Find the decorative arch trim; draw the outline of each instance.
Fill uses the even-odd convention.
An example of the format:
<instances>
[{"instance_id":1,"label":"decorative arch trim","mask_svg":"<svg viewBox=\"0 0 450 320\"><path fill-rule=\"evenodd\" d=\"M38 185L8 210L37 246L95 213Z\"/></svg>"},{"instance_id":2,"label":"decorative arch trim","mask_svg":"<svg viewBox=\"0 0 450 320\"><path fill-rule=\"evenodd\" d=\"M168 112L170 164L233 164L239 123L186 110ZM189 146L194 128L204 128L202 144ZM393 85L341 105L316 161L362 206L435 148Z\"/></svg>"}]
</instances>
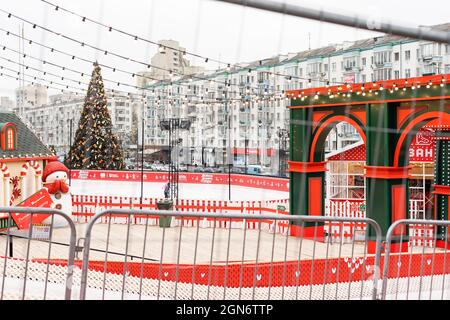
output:
<instances>
[{"instance_id":1,"label":"decorative arch trim","mask_svg":"<svg viewBox=\"0 0 450 320\"><path fill-rule=\"evenodd\" d=\"M427 109L427 106L416 106L414 107L409 105L407 106L401 106L397 108L397 129L398 129L406 123L407 119L414 115L415 114L419 113Z\"/></svg>"},{"instance_id":2,"label":"decorative arch trim","mask_svg":"<svg viewBox=\"0 0 450 320\"><path fill-rule=\"evenodd\" d=\"M366 136L364 131L359 123L358 123L353 119L347 116L343 115L336 115L330 117L320 124L319 125L313 139L310 151L310 161L314 163L314 155L316 151L316 146L319 138L321 134L329 124L343 122L343 121L347 122L353 126L358 132L362 138L365 144L366 142Z\"/></svg>"},{"instance_id":3,"label":"decorative arch trim","mask_svg":"<svg viewBox=\"0 0 450 320\"><path fill-rule=\"evenodd\" d=\"M4 178L10 177L10 173L8 168L6 164L5 163L1 163L0 166L0 170L2 173Z\"/></svg>"},{"instance_id":4,"label":"decorative arch trim","mask_svg":"<svg viewBox=\"0 0 450 320\"><path fill-rule=\"evenodd\" d=\"M399 167L400 155L402 148L407 136L414 127L418 124L425 121L431 121L440 118L445 118L448 120L443 120L444 123L450 120L450 114L446 112L442 111L433 111L427 112L422 114L411 120L411 122L403 129L396 146L394 155L394 159L393 163L394 167Z\"/></svg>"},{"instance_id":5,"label":"decorative arch trim","mask_svg":"<svg viewBox=\"0 0 450 320\"><path fill-rule=\"evenodd\" d=\"M28 161L22 165L22 169L20 173L20 174L22 177L27 175L28 170L31 166L35 171L36 176L37 175L41 175L42 173L41 167L39 163L39 162L31 160L32 161Z\"/></svg>"}]
</instances>

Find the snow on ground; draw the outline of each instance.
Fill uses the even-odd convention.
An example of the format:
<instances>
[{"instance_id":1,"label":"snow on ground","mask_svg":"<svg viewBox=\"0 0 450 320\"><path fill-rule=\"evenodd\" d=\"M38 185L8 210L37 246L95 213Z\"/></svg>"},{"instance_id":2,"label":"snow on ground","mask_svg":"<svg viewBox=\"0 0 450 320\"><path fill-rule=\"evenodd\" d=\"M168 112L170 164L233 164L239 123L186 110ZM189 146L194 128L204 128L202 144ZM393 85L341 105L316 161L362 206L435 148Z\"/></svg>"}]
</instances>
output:
<instances>
[{"instance_id":1,"label":"snow on ground","mask_svg":"<svg viewBox=\"0 0 450 320\"><path fill-rule=\"evenodd\" d=\"M137 182L109 181L96 180L71 180L71 190L72 194L83 195L100 195L123 196L132 196L139 197L141 192L141 184ZM186 199L213 200L229 200L229 189L228 185L206 184L179 184L179 199ZM256 200L270 200L285 199L289 198L289 193L287 192L258 188L245 187L231 185L231 201ZM145 182L143 185L143 196L149 198L161 198L164 196L163 192L165 183L157 183Z\"/></svg>"}]
</instances>

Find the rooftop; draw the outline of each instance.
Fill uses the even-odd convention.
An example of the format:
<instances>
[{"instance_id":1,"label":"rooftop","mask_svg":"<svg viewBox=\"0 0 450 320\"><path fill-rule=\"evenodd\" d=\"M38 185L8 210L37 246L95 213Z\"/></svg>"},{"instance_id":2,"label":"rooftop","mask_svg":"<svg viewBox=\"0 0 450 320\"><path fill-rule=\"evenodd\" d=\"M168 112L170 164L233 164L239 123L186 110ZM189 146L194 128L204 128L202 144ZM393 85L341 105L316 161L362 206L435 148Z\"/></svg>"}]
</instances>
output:
<instances>
[{"instance_id":1,"label":"rooftop","mask_svg":"<svg viewBox=\"0 0 450 320\"><path fill-rule=\"evenodd\" d=\"M13 113L5 112L0 112L0 123L4 123L11 122L15 124L17 128L18 136L17 149L9 151L7 150L0 150L0 161L5 160L9 158L37 158L48 159L56 157L52 153L39 139L20 119L18 116Z\"/></svg>"}]
</instances>

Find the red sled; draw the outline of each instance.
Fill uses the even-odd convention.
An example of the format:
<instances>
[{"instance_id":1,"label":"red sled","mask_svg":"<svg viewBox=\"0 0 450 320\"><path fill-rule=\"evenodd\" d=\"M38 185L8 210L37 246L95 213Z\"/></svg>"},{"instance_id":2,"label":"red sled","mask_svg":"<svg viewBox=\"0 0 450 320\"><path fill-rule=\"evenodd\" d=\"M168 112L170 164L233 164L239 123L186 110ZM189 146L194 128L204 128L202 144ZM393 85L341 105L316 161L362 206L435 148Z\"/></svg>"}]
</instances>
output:
<instances>
[{"instance_id":1,"label":"red sled","mask_svg":"<svg viewBox=\"0 0 450 320\"><path fill-rule=\"evenodd\" d=\"M16 206L21 207L47 208L51 208L53 202L50 195L46 189L42 189L37 192ZM43 222L47 218L52 214L42 214L44 213L37 214L17 213L13 213L12 217L16 224L19 229L28 229L30 226L30 219L32 215L31 223L34 224L39 224Z\"/></svg>"}]
</instances>

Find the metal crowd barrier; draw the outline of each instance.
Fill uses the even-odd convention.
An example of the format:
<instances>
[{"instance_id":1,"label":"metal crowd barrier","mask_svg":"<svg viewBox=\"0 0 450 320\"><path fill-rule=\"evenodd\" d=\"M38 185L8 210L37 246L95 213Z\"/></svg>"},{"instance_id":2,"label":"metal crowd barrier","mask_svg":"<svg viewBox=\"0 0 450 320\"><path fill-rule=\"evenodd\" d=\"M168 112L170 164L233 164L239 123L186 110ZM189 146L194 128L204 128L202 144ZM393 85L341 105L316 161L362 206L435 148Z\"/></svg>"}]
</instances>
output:
<instances>
[{"instance_id":1,"label":"metal crowd barrier","mask_svg":"<svg viewBox=\"0 0 450 320\"><path fill-rule=\"evenodd\" d=\"M237 300L318 299L450 299L448 243L449 221L401 220L394 223L388 231L385 243L381 243L381 231L377 223L370 219L301 216L200 213L172 211L109 210L98 214L87 224L77 225L79 232L86 230L84 238L78 244L75 225L68 216L58 210L14 207L0 209L0 213L6 213L10 221L15 213L24 213L30 220L43 214L51 214L52 223L45 225L33 224L32 228L22 231L10 225L5 229L4 218L0 235L0 299L175 299L184 300L217 299ZM343 229L349 223L366 224L372 236L357 234L336 239L324 232L323 228L328 222ZM431 225L435 236L432 246L417 245L426 241L408 242L408 229ZM68 223L65 229L55 228L53 223L57 216ZM160 226L148 223L155 218ZM46 236L42 235L42 227L46 228ZM75 257L77 251L84 255ZM423 237L428 239L428 234L424 232Z\"/></svg>"},{"instance_id":2,"label":"metal crowd barrier","mask_svg":"<svg viewBox=\"0 0 450 320\"><path fill-rule=\"evenodd\" d=\"M50 299L71 299L73 279L74 260L76 237L76 228L70 217L60 210L41 208L9 207L0 207L0 213L7 214L6 217L1 217L4 223L0 237L0 266L1 284L0 300L7 299L37 299L41 300ZM31 222L31 227L23 231L16 228L12 216L21 213L21 219ZM66 227L63 235L57 232L55 218L60 223L65 221L69 229L69 234ZM44 214L50 216L50 224L35 224L35 219ZM66 267L51 263L55 257L67 259ZM57 239L64 241L64 246L57 246Z\"/></svg>"},{"instance_id":3,"label":"metal crowd barrier","mask_svg":"<svg viewBox=\"0 0 450 320\"><path fill-rule=\"evenodd\" d=\"M86 227L81 278L80 299L184 299L188 300L211 299L375 299L378 295L381 230L376 222L367 218L362 219L304 216L231 214L144 210L116 210L105 211L94 216ZM333 242L323 231L323 224L331 221L343 227L344 222L365 223L375 236L358 238L354 235L351 243ZM277 224L287 224L287 233L281 234L274 231ZM150 226L148 220L160 218L160 224L173 227ZM124 218L125 223L117 224L112 223L114 217ZM208 220L208 227L204 227L204 220ZM141 219L139 224L132 223ZM186 225L183 220L190 220Z\"/></svg>"},{"instance_id":4,"label":"metal crowd barrier","mask_svg":"<svg viewBox=\"0 0 450 320\"><path fill-rule=\"evenodd\" d=\"M386 249L384 254L383 277L381 295L381 299L409 300L410 299L419 300L424 299L437 300L450 299L450 283L447 274L450 274L450 267L447 261L450 257L448 257L448 249L449 243L448 230L450 225L450 221L420 220L398 220L390 226L387 233L386 240ZM408 229L415 227L423 227L426 226L432 226L432 234L436 235L430 240L430 236L426 233L427 228L423 228L422 241L409 241L409 246L407 250L400 250L392 249L396 243L398 248L401 244L405 244L406 233ZM424 245L431 240L431 246ZM417 243L421 243L420 247Z\"/></svg>"}]
</instances>

